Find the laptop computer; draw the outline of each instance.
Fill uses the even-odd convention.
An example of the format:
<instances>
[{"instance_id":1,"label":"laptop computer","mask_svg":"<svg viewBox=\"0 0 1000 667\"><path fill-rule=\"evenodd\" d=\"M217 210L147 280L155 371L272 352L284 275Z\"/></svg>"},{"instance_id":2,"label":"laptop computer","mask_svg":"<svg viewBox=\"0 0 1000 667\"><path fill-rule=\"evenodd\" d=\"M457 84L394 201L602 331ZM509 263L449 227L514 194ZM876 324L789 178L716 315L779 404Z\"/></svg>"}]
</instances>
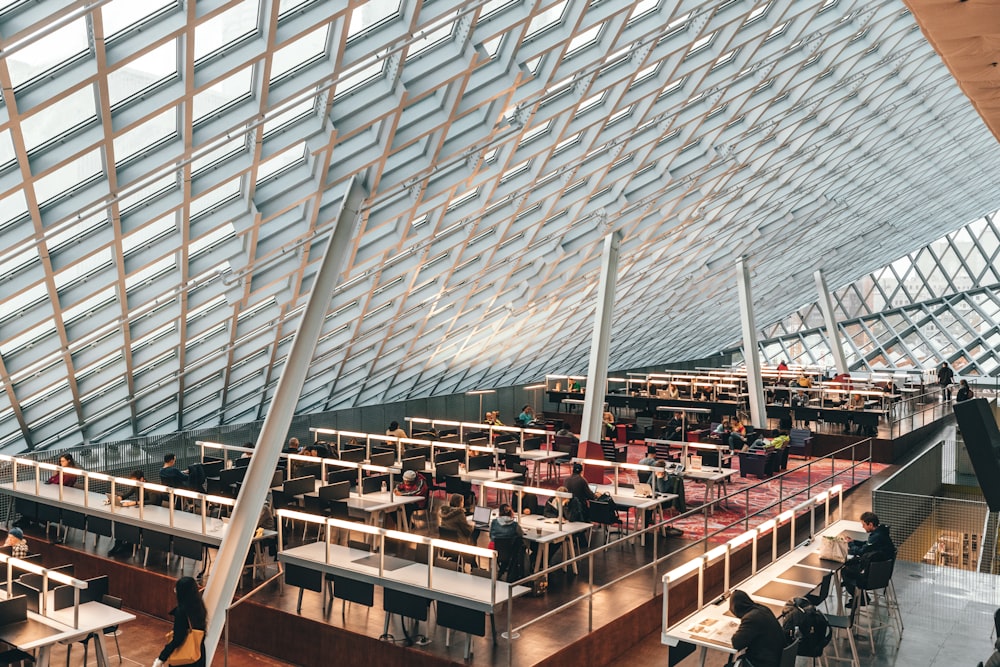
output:
<instances>
[{"instance_id":1,"label":"laptop computer","mask_svg":"<svg viewBox=\"0 0 1000 667\"><path fill-rule=\"evenodd\" d=\"M596 484L589 484L590 491L595 494L599 493L598 492L598 485Z\"/></svg>"},{"instance_id":2,"label":"laptop computer","mask_svg":"<svg viewBox=\"0 0 1000 667\"><path fill-rule=\"evenodd\" d=\"M480 530L488 531L490 527L490 524L493 512L489 507L476 505L474 508L473 513L473 523L474 527Z\"/></svg>"},{"instance_id":3,"label":"laptop computer","mask_svg":"<svg viewBox=\"0 0 1000 667\"><path fill-rule=\"evenodd\" d=\"M123 500L120 495L111 496L113 495L107 492L106 497L106 503L104 504L125 507L131 507L136 505L138 501L132 500Z\"/></svg>"},{"instance_id":4,"label":"laptop computer","mask_svg":"<svg viewBox=\"0 0 1000 667\"><path fill-rule=\"evenodd\" d=\"M651 498L653 495L653 493L651 485L647 483L637 483L634 487L634 496L640 498Z\"/></svg>"}]
</instances>

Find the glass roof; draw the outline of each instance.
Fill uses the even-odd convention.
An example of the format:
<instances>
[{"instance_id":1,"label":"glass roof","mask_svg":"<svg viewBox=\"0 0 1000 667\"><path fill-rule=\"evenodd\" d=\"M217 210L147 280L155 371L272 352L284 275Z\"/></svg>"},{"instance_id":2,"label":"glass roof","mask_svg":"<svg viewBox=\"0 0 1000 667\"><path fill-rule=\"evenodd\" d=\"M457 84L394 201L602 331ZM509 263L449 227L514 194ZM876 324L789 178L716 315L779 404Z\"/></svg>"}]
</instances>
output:
<instances>
[{"instance_id":1,"label":"glass roof","mask_svg":"<svg viewBox=\"0 0 1000 667\"><path fill-rule=\"evenodd\" d=\"M260 418L265 414L347 183L356 175L368 194L298 408L301 412L535 381L545 373L580 373L586 369L602 240L613 229L623 234L611 357L612 368L643 366L711 355L739 335L734 263L743 254L752 268L756 320L767 328L813 299L812 270L823 267L830 285L846 285L994 208L999 149L899 0L768 2L531 2L520 0L322 2L318 0L115 0L86 4L41 0L0 2L0 276L0 450L60 447ZM921 300L961 284L935 267L963 256L976 231L912 264L921 283L875 299ZM917 345L904 314L892 329L907 345ZM993 256L965 259L970 275L981 274ZM996 305L991 297L975 307L989 320ZM980 349L968 363L997 364ZM897 347L872 353L901 359ZM974 344L970 333L952 346Z\"/></svg>"}]
</instances>

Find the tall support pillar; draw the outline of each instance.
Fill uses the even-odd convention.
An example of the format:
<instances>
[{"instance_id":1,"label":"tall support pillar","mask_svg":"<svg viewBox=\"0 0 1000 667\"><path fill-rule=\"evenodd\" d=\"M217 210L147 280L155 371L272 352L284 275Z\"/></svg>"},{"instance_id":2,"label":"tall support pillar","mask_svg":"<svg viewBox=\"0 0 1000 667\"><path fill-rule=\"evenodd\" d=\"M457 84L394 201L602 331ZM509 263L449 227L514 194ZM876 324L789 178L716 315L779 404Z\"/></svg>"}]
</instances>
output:
<instances>
[{"instance_id":1,"label":"tall support pillar","mask_svg":"<svg viewBox=\"0 0 1000 667\"><path fill-rule=\"evenodd\" d=\"M226 611L232 600L243 571L242 565L250 548L260 511L264 503L294 412L337 282L350 248L356 222L365 194L357 176L348 185L331 235L322 260L314 278L312 289L277 385L274 396L264 421L232 515L218 551L217 567L213 568L204 594L209 620L205 641L207 664L211 664L226 620Z\"/></svg>"},{"instance_id":2,"label":"tall support pillar","mask_svg":"<svg viewBox=\"0 0 1000 667\"><path fill-rule=\"evenodd\" d=\"M814 274L819 299L819 304L824 317L828 344L831 351L836 369L838 374L847 373L848 369L846 359L836 323L832 299L826 284L825 277L821 269L817 269Z\"/></svg>"},{"instance_id":3,"label":"tall support pillar","mask_svg":"<svg viewBox=\"0 0 1000 667\"><path fill-rule=\"evenodd\" d=\"M746 366L751 422L757 428L767 428L766 407L761 380L761 367L757 339L757 331L753 311L749 269L743 256L737 260L736 266L745 362Z\"/></svg>"},{"instance_id":4,"label":"tall support pillar","mask_svg":"<svg viewBox=\"0 0 1000 667\"><path fill-rule=\"evenodd\" d=\"M605 237L597 296L597 304L588 370L581 429L581 440L578 451L581 457L593 459L603 459L603 452L600 445L602 434L604 405L607 382L612 317L621 240L621 232L615 231ZM603 468L589 467L583 472L589 481L599 483L603 482L604 473Z\"/></svg>"}]
</instances>

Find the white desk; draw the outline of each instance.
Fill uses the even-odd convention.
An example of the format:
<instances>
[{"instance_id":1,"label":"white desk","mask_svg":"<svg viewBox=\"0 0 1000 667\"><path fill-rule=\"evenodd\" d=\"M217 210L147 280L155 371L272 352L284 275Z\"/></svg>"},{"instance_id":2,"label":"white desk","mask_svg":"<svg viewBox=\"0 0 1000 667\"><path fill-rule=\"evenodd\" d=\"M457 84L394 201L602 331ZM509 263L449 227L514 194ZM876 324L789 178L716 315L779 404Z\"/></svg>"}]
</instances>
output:
<instances>
[{"instance_id":1,"label":"white desk","mask_svg":"<svg viewBox=\"0 0 1000 667\"><path fill-rule=\"evenodd\" d=\"M560 527L558 520L536 515L522 515L519 520L525 540L537 544L534 567L534 571L546 570L549 566L549 557L550 545L565 543L567 547L567 560L576 557L575 542L573 536L591 530L593 524L586 522L572 522L564 521ZM572 565L574 574L578 574L578 569L575 561Z\"/></svg>"},{"instance_id":2,"label":"white desk","mask_svg":"<svg viewBox=\"0 0 1000 667\"><path fill-rule=\"evenodd\" d=\"M787 600L810 592L826 574L839 571L841 564L824 561L813 564L804 564L800 562L818 552L821 535L835 536L845 531L856 532L863 529L857 521L840 520L832 524L808 543L800 545L738 584L731 586L749 594L754 601L780 611ZM681 640L700 647L700 665L705 665L707 650L711 649L730 654L738 652L732 647L732 637L739 626L739 619L729 613L729 597L708 602L704 607L663 631L662 642L675 647Z\"/></svg>"},{"instance_id":3,"label":"white desk","mask_svg":"<svg viewBox=\"0 0 1000 667\"><path fill-rule=\"evenodd\" d=\"M738 470L729 468L703 468L698 470L685 469L683 475L684 479L700 483L705 485L705 492L704 496L707 504L711 496L713 487L716 489L716 498L721 499L724 491L733 476L737 474Z\"/></svg>"},{"instance_id":4,"label":"white desk","mask_svg":"<svg viewBox=\"0 0 1000 667\"><path fill-rule=\"evenodd\" d=\"M617 494L612 484L598 484L595 492L598 496L605 493L610 494L617 507L635 511L637 526L640 531L646 527L645 511L659 509L663 504L671 503L678 498L677 494L656 494L652 497L638 497L634 495L634 490L619 486ZM643 534L640 539L640 544L645 545L645 535Z\"/></svg>"},{"instance_id":5,"label":"white desk","mask_svg":"<svg viewBox=\"0 0 1000 667\"><path fill-rule=\"evenodd\" d=\"M495 608L506 601L506 583L494 593L491 579L435 566L431 573L432 588L428 588L428 564L414 562L392 570L386 569L380 574L378 566L357 561L378 554L334 544L329 545L331 562L326 563L326 545L322 542L315 542L279 552L279 560L285 563L361 581L487 613L494 613ZM517 585L512 593L516 597L530 592L529 588Z\"/></svg>"},{"instance_id":6,"label":"white desk","mask_svg":"<svg viewBox=\"0 0 1000 667\"><path fill-rule=\"evenodd\" d=\"M541 449L535 450L525 450L519 451L516 455L520 457L523 461L529 461L533 464L531 477L538 483L541 479L541 464L550 462L569 455L565 453L557 451Z\"/></svg>"},{"instance_id":7,"label":"white desk","mask_svg":"<svg viewBox=\"0 0 1000 667\"><path fill-rule=\"evenodd\" d=\"M48 626L53 630L52 634L12 644L17 648L23 651L37 650L35 665L39 667L48 667L50 663L51 647L56 644L76 640L95 633L95 653L98 667L108 667L108 659L103 632L104 627L126 623L136 618L133 614L96 602L88 602L79 605L79 620L78 627L73 627L73 617L74 611L72 607L48 613L47 617L33 612L28 612L28 618ZM3 627L0 627L0 640L7 640Z\"/></svg>"}]
</instances>

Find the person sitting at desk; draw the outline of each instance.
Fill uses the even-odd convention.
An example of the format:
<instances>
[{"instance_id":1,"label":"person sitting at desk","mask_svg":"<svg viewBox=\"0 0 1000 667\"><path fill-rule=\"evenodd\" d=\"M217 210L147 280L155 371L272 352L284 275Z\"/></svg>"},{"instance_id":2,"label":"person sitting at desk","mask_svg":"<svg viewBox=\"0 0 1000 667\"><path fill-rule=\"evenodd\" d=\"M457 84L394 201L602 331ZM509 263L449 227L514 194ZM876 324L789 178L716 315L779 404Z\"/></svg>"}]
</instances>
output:
<instances>
[{"instance_id":1,"label":"person sitting at desk","mask_svg":"<svg viewBox=\"0 0 1000 667\"><path fill-rule=\"evenodd\" d=\"M535 420L535 417L533 409L530 405L525 405L517 418L518 425L522 427L526 427Z\"/></svg>"},{"instance_id":2,"label":"person sitting at desk","mask_svg":"<svg viewBox=\"0 0 1000 667\"><path fill-rule=\"evenodd\" d=\"M406 431L402 429L397 421L392 421L389 425L386 435L395 437L399 438L403 438L407 437Z\"/></svg>"},{"instance_id":3,"label":"person sitting at desk","mask_svg":"<svg viewBox=\"0 0 1000 667\"><path fill-rule=\"evenodd\" d=\"M654 465L658 468L650 482L655 494L676 494L677 498L668 507L672 506L678 513L684 513L686 510L685 489L682 474L668 474L666 470L666 465L664 461L657 461Z\"/></svg>"},{"instance_id":4,"label":"person sitting at desk","mask_svg":"<svg viewBox=\"0 0 1000 667\"><path fill-rule=\"evenodd\" d=\"M58 470L46 480L46 484L61 484L66 487L74 487L78 476L65 470L59 471ZM59 465L65 469L72 469L76 468L74 460L72 455L68 453L64 453L59 458Z\"/></svg>"},{"instance_id":5,"label":"person sitting at desk","mask_svg":"<svg viewBox=\"0 0 1000 667\"><path fill-rule=\"evenodd\" d=\"M401 496L421 496L421 501L414 503L408 503L404 506L408 520L415 510L426 508L427 500L429 493L429 489L422 475L413 470L406 470L402 476L402 481L397 484L394 489L395 494Z\"/></svg>"},{"instance_id":6,"label":"person sitting at desk","mask_svg":"<svg viewBox=\"0 0 1000 667\"><path fill-rule=\"evenodd\" d=\"M311 445L304 448L302 455L317 459L317 462L307 461L292 461L292 477L301 477L312 476L318 479L322 471L322 465L319 461L319 452L317 448Z\"/></svg>"},{"instance_id":7,"label":"person sitting at desk","mask_svg":"<svg viewBox=\"0 0 1000 667\"><path fill-rule=\"evenodd\" d=\"M804 373L800 373L796 381L797 385L802 388L812 388L812 379Z\"/></svg>"},{"instance_id":8,"label":"person sitting at desk","mask_svg":"<svg viewBox=\"0 0 1000 667\"><path fill-rule=\"evenodd\" d=\"M164 463L159 474L161 484L171 487L178 488L186 487L189 483L189 475L176 467L176 457L174 453L166 453L163 458Z\"/></svg>"},{"instance_id":9,"label":"person sitting at desk","mask_svg":"<svg viewBox=\"0 0 1000 667\"><path fill-rule=\"evenodd\" d=\"M490 523L490 540L495 541L499 539L504 539L523 538L523 532L521 526L516 520L511 505L505 503L500 505L498 516Z\"/></svg>"},{"instance_id":10,"label":"person sitting at desk","mask_svg":"<svg viewBox=\"0 0 1000 667\"><path fill-rule=\"evenodd\" d=\"M296 454L300 452L300 444L298 439L294 437L290 437L288 441L284 449L283 448L283 453L296 453Z\"/></svg>"},{"instance_id":11,"label":"person sitting at desk","mask_svg":"<svg viewBox=\"0 0 1000 667\"><path fill-rule=\"evenodd\" d=\"M616 428L614 415L609 411L604 411L602 417L603 426L605 434L605 437L614 438L616 434Z\"/></svg>"},{"instance_id":12,"label":"person sitting at desk","mask_svg":"<svg viewBox=\"0 0 1000 667\"><path fill-rule=\"evenodd\" d=\"M24 536L22 529L18 527L12 527L9 531L5 541L2 546L11 548L11 556L18 558L25 558L29 553L29 549L28 544Z\"/></svg>"},{"instance_id":13,"label":"person sitting at desk","mask_svg":"<svg viewBox=\"0 0 1000 667\"><path fill-rule=\"evenodd\" d=\"M744 651L743 656L754 667L779 667L785 643L785 634L781 626L769 608L753 602L749 595L741 590L734 590L730 602L730 611L740 619L740 624L732 638L732 644L735 649Z\"/></svg>"},{"instance_id":14,"label":"person sitting at desk","mask_svg":"<svg viewBox=\"0 0 1000 667\"><path fill-rule=\"evenodd\" d=\"M119 495L122 506L129 506L137 504L139 496L139 486L126 486L125 490ZM134 544L123 539L116 539L114 544L107 554L110 557L129 551L133 548ZM143 493L143 504L148 505L160 505L163 501L160 493L146 489ZM130 473L129 478L141 482L146 482L143 471L139 468ZM116 488L119 488L126 485L121 485Z\"/></svg>"},{"instance_id":15,"label":"person sitting at desk","mask_svg":"<svg viewBox=\"0 0 1000 667\"><path fill-rule=\"evenodd\" d=\"M683 428L684 422L682 412L678 411L673 413L664 430L665 439L672 440L684 440Z\"/></svg>"},{"instance_id":16,"label":"person sitting at desk","mask_svg":"<svg viewBox=\"0 0 1000 667\"><path fill-rule=\"evenodd\" d=\"M454 493L449 496L449 502L439 507L438 512L438 524L440 529L451 531L457 535L458 541L472 545L476 544L477 533L467 519L464 506L464 498L462 494Z\"/></svg>"},{"instance_id":17,"label":"person sitting at desk","mask_svg":"<svg viewBox=\"0 0 1000 667\"><path fill-rule=\"evenodd\" d=\"M492 421L488 422L489 423L496 426L503 426L504 424L501 419L499 410L492 411Z\"/></svg>"},{"instance_id":18,"label":"person sitting at desk","mask_svg":"<svg viewBox=\"0 0 1000 667\"><path fill-rule=\"evenodd\" d=\"M672 382L667 385L665 398L670 399L679 399L679 390Z\"/></svg>"},{"instance_id":19,"label":"person sitting at desk","mask_svg":"<svg viewBox=\"0 0 1000 667\"><path fill-rule=\"evenodd\" d=\"M895 559L896 553L896 548L891 538L889 527L880 523L879 517L873 512L867 511L860 516L860 520L865 531L868 535L866 540L852 540L848 546L848 553L851 557L845 564L841 572L842 584L851 596L860 582L860 575L870 562L876 562ZM853 605L853 599L847 605Z\"/></svg>"},{"instance_id":20,"label":"person sitting at desk","mask_svg":"<svg viewBox=\"0 0 1000 667\"><path fill-rule=\"evenodd\" d=\"M573 439L574 443L578 443L580 441L575 434L569 429L569 425L565 422L561 422L561 427L555 434L556 436L569 438Z\"/></svg>"},{"instance_id":21,"label":"person sitting at desk","mask_svg":"<svg viewBox=\"0 0 1000 667\"><path fill-rule=\"evenodd\" d=\"M652 445L648 445L646 449L646 455L638 461L638 465L651 466L656 465L657 461L656 455L657 451L656 447ZM649 483L652 473L645 471L638 471L637 476L639 483Z\"/></svg>"},{"instance_id":22,"label":"person sitting at desk","mask_svg":"<svg viewBox=\"0 0 1000 667\"><path fill-rule=\"evenodd\" d=\"M710 400L709 392L706 392L704 388L696 383L697 382L692 382L691 389L691 396L692 400L697 401L706 401Z\"/></svg>"},{"instance_id":23,"label":"person sitting at desk","mask_svg":"<svg viewBox=\"0 0 1000 667\"><path fill-rule=\"evenodd\" d=\"M559 515L559 505L562 504L562 516L564 521L571 522L584 522L584 512L579 500L575 497L569 498L560 498L553 496L547 500L543 509L543 516L546 518L557 518ZM560 486L555 491L565 493L569 490L564 486Z\"/></svg>"},{"instance_id":24,"label":"person sitting at desk","mask_svg":"<svg viewBox=\"0 0 1000 667\"><path fill-rule=\"evenodd\" d=\"M568 492L572 493L581 505L585 515L590 501L596 499L596 496L590 488L588 481L582 476L583 468L582 464L578 463L572 463L572 474L563 482Z\"/></svg>"}]
</instances>

